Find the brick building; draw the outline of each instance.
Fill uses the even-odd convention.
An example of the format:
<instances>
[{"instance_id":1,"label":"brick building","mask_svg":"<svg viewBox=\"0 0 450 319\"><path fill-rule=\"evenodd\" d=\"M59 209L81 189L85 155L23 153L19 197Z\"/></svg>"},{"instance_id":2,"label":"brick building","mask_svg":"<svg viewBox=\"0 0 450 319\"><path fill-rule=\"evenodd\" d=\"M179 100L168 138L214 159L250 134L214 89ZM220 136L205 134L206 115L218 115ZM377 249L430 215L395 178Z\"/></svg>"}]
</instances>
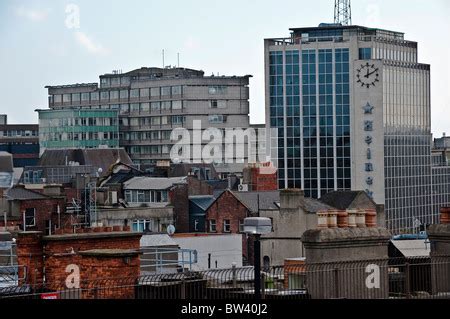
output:
<instances>
[{"instance_id":1,"label":"brick building","mask_svg":"<svg viewBox=\"0 0 450 319\"><path fill-rule=\"evenodd\" d=\"M7 212L7 227L21 226L20 228L32 231L40 231L46 234L52 233L63 224L67 222L66 216L63 214L65 206L66 200L64 196L50 196L27 189L23 186L17 186L7 191L1 203L3 210ZM4 227L4 221L2 220L0 225Z\"/></svg>"},{"instance_id":2,"label":"brick building","mask_svg":"<svg viewBox=\"0 0 450 319\"><path fill-rule=\"evenodd\" d=\"M113 232L108 228L96 228L87 233L74 234L69 232L59 235L45 236L40 232L26 232L20 233L17 243L17 249L18 263L22 266L19 270L19 278L25 278L18 285L30 285L33 293L66 291L68 292L58 294L58 298L67 299L90 299L95 298L118 299L134 298L134 284L140 273L139 251L141 234L117 230ZM103 285L120 286L120 289L94 289ZM69 277L73 279L67 284Z\"/></svg>"}]
</instances>

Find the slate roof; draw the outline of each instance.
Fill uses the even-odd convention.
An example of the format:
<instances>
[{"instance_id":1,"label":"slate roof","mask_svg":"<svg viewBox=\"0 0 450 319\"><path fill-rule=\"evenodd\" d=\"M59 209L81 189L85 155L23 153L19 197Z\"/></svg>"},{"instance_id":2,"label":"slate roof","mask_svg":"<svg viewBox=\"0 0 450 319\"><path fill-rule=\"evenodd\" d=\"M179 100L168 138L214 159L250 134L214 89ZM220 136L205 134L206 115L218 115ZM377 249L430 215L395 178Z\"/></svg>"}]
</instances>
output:
<instances>
[{"instance_id":1,"label":"slate roof","mask_svg":"<svg viewBox=\"0 0 450 319\"><path fill-rule=\"evenodd\" d=\"M268 191L266 192L232 192L234 196L238 198L242 203L254 213L258 212L258 206L260 210L275 210L279 209L279 205L276 204L280 202L280 191ZM258 202L258 195L259 197L259 205Z\"/></svg>"},{"instance_id":2,"label":"slate roof","mask_svg":"<svg viewBox=\"0 0 450 319\"><path fill-rule=\"evenodd\" d=\"M129 156L124 149L57 149L55 150L46 150L42 156L37 166L65 166L67 162L76 162L83 166L91 166L103 169L103 175L107 174L111 166L119 161L128 165L132 165L132 162Z\"/></svg>"},{"instance_id":3,"label":"slate roof","mask_svg":"<svg viewBox=\"0 0 450 319\"><path fill-rule=\"evenodd\" d=\"M321 197L320 201L336 208L337 209L341 210L345 210L349 208L356 198L361 194L363 194L367 196L368 200L372 202L375 205L373 202L364 191L338 191L334 192L331 192Z\"/></svg>"},{"instance_id":4,"label":"slate roof","mask_svg":"<svg viewBox=\"0 0 450 319\"><path fill-rule=\"evenodd\" d=\"M16 187L11 189L10 189L6 192L6 196L8 200L32 200L47 199L50 198L46 196L37 192L32 191L24 188L22 187Z\"/></svg>"},{"instance_id":5,"label":"slate roof","mask_svg":"<svg viewBox=\"0 0 450 319\"><path fill-rule=\"evenodd\" d=\"M312 213L316 213L320 211L333 209L337 209L336 208L320 201L320 200L309 198L305 198L305 203L304 208L306 212Z\"/></svg>"},{"instance_id":6,"label":"slate roof","mask_svg":"<svg viewBox=\"0 0 450 319\"><path fill-rule=\"evenodd\" d=\"M216 198L214 196L210 195L205 195L207 196L190 196L189 199L190 201L204 211L206 211L214 202Z\"/></svg>"},{"instance_id":7,"label":"slate roof","mask_svg":"<svg viewBox=\"0 0 450 319\"><path fill-rule=\"evenodd\" d=\"M144 177L135 177L123 183L123 188L126 190L166 190L170 188L175 184L180 183L186 183L186 177L166 178Z\"/></svg>"}]
</instances>

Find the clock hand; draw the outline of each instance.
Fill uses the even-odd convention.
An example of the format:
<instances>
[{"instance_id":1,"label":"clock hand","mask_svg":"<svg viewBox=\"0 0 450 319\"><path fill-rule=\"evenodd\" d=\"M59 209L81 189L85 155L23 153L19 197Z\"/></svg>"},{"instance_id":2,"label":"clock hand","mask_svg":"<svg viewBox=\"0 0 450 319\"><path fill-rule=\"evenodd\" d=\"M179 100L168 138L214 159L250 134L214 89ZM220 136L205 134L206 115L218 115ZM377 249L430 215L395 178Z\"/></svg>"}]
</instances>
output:
<instances>
[{"instance_id":1,"label":"clock hand","mask_svg":"<svg viewBox=\"0 0 450 319\"><path fill-rule=\"evenodd\" d=\"M366 77L368 78L369 76L379 71L378 70L377 68L376 70L375 70L367 75Z\"/></svg>"}]
</instances>

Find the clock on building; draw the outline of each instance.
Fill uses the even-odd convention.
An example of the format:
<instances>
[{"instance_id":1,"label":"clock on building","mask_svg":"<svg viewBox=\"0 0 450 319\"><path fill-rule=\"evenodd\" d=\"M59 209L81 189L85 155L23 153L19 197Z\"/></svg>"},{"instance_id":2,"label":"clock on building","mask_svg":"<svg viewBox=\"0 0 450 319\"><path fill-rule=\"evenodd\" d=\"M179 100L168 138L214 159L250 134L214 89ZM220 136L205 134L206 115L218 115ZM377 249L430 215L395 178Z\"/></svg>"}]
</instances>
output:
<instances>
[{"instance_id":1,"label":"clock on building","mask_svg":"<svg viewBox=\"0 0 450 319\"><path fill-rule=\"evenodd\" d=\"M357 79L357 83L361 85L361 87L364 87L369 88L373 86L376 86L376 83L379 82L379 68L376 68L374 64L371 64L367 62L366 64L362 64L360 68L357 69L357 73L356 77Z\"/></svg>"}]
</instances>

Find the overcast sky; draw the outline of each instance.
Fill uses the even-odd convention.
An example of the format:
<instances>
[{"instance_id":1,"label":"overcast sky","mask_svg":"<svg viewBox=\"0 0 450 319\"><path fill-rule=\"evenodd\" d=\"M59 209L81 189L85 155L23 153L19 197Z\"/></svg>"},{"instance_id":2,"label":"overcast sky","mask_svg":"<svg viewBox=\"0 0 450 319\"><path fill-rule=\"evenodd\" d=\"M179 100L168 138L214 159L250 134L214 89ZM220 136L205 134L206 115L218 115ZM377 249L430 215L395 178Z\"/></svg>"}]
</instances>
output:
<instances>
[{"instance_id":1,"label":"overcast sky","mask_svg":"<svg viewBox=\"0 0 450 319\"><path fill-rule=\"evenodd\" d=\"M264 77L263 38L288 37L290 27L315 26L322 22L333 22L334 0L126 0L81 0L75 1L47 0L0 0L0 88L1 92L0 113L8 113L10 123L37 123L37 115L33 110L47 107L46 85L98 82L98 76L120 68L124 72L145 66L162 66L162 49L166 50L166 65L177 63L177 53L181 53L181 66L203 70L209 75L213 73L223 75L253 75L251 82L251 123L262 123L264 119ZM439 136L444 132L450 133L450 85L450 47L449 43L450 23L450 0L352 0L353 24L389 29L405 32L407 40L419 41L419 61L432 64L432 97L433 133ZM79 29L66 11L71 3L80 9Z\"/></svg>"}]
</instances>

